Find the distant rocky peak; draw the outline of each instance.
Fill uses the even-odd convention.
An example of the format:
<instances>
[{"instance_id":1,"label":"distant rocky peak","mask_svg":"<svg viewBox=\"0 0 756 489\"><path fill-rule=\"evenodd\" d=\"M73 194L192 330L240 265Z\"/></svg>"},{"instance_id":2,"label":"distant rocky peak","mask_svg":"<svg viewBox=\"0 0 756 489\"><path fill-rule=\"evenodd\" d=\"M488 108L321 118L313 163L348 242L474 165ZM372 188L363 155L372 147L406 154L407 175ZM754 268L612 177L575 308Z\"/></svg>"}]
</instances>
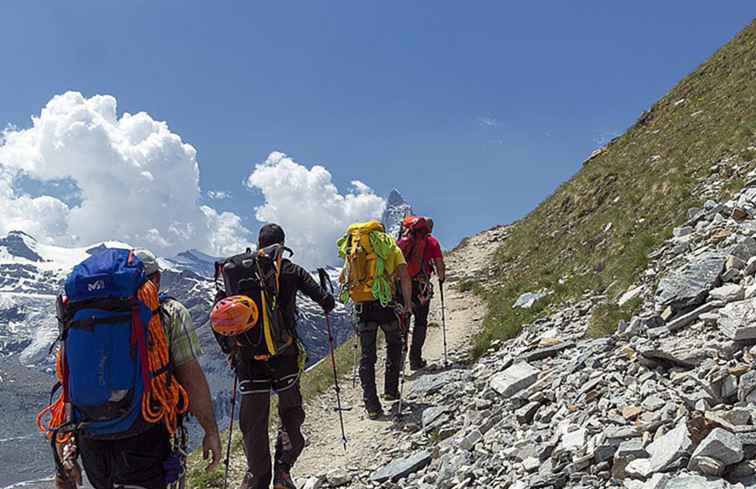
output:
<instances>
[{"instance_id":1,"label":"distant rocky peak","mask_svg":"<svg viewBox=\"0 0 756 489\"><path fill-rule=\"evenodd\" d=\"M14 257L21 258L36 262L42 262L46 261L34 249L37 242L35 238L21 231L11 231L4 237L0 238L0 248L5 248L8 254Z\"/></svg>"},{"instance_id":2,"label":"distant rocky peak","mask_svg":"<svg viewBox=\"0 0 756 489\"><path fill-rule=\"evenodd\" d=\"M397 189L393 189L387 199L387 205L382 217L382 221L385 227L386 232L394 236L397 236L399 231L401 222L404 216L413 214L413 210L410 204L406 202L406 201Z\"/></svg>"},{"instance_id":3,"label":"distant rocky peak","mask_svg":"<svg viewBox=\"0 0 756 489\"><path fill-rule=\"evenodd\" d=\"M387 207L394 207L403 205L407 204L403 197L397 189L392 189L387 199Z\"/></svg>"}]
</instances>

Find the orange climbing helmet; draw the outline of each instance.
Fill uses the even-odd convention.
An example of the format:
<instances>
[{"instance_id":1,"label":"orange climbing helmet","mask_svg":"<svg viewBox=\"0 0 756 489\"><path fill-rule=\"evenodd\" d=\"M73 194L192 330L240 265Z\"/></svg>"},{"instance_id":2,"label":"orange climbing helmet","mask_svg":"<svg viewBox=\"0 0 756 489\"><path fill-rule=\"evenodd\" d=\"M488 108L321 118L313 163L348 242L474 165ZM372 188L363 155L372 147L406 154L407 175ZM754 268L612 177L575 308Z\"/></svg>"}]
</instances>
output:
<instances>
[{"instance_id":1,"label":"orange climbing helmet","mask_svg":"<svg viewBox=\"0 0 756 489\"><path fill-rule=\"evenodd\" d=\"M258 320L259 314L258 307L252 299L243 295L235 295L223 299L217 302L213 308L210 315L211 325L214 331L223 336L233 336L242 334L248 331L256 325Z\"/></svg>"}]
</instances>

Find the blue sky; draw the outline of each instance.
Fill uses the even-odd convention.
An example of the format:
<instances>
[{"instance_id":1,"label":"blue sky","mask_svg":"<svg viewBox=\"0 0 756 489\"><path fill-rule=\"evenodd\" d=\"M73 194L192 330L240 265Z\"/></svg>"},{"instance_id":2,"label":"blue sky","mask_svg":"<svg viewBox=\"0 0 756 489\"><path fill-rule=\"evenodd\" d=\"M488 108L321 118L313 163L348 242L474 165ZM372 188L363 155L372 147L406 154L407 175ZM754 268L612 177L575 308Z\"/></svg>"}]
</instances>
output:
<instances>
[{"instance_id":1,"label":"blue sky","mask_svg":"<svg viewBox=\"0 0 756 489\"><path fill-rule=\"evenodd\" d=\"M447 246L483 228L522 217L578 169L585 156L601 142L625 130L641 112L752 20L752 2L446 2L345 1L271 2L186 2L161 0L122 2L92 1L48 2L36 1L0 2L0 42L4 46L0 79L0 123L25 127L53 95L76 89L85 95L110 94L117 98L119 111L146 111L198 149L202 190L230 191L234 197L212 205L239 214L248 228L255 228L254 209L264 199L242 185L254 164L264 161L272 150L283 151L304 165L326 165L340 189L354 179L362 180L383 196L396 186L421 212L435 216L439 236Z\"/></svg>"}]
</instances>

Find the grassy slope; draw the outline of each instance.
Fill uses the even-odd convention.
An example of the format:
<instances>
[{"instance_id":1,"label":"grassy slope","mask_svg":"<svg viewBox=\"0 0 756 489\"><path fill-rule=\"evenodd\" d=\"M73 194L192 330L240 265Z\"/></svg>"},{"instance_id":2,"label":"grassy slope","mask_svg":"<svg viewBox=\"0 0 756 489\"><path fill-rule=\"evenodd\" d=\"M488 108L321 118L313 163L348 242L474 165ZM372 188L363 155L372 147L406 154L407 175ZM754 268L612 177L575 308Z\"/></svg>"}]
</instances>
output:
<instances>
[{"instance_id":1,"label":"grassy slope","mask_svg":"<svg viewBox=\"0 0 756 489\"><path fill-rule=\"evenodd\" d=\"M672 228L685 220L687 209L701 204L690 194L696 182L710 173L713 164L734 156L720 171L729 183L724 190L735 190L741 176L730 173L733 166L756 158L756 151L746 149L756 145L756 26L754 21L661 99L605 151L585 164L578 173L511 229L511 236L499 249L495 257L496 277L493 283L478 284L478 291L486 296L490 312L475 350L481 355L495 338L507 338L517 334L522 326L543 314L563 300L579 296L587 290L606 292L611 298L624 291L646 265L648 252L669 236ZM552 288L556 293L529 312L515 312L510 307L520 293L544 288ZM613 228L604 232L610 222Z\"/></svg>"}]
</instances>

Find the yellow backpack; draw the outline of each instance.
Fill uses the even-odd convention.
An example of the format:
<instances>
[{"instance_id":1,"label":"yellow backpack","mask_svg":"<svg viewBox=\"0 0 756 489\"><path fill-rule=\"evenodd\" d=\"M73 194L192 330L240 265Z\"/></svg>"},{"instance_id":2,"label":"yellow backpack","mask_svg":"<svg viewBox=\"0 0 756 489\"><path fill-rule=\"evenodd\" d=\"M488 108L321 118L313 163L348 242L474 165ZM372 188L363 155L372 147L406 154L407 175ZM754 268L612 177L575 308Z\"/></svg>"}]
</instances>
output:
<instances>
[{"instance_id":1,"label":"yellow backpack","mask_svg":"<svg viewBox=\"0 0 756 489\"><path fill-rule=\"evenodd\" d=\"M384 232L383 224L375 220L353 224L348 227L344 236L337 241L340 256L345 259L345 264L341 279L342 285L342 291L341 300L346 302L348 296L353 302L358 303L379 300L384 306L390 302L392 293L385 262L394 244L392 238Z\"/></svg>"}]
</instances>

